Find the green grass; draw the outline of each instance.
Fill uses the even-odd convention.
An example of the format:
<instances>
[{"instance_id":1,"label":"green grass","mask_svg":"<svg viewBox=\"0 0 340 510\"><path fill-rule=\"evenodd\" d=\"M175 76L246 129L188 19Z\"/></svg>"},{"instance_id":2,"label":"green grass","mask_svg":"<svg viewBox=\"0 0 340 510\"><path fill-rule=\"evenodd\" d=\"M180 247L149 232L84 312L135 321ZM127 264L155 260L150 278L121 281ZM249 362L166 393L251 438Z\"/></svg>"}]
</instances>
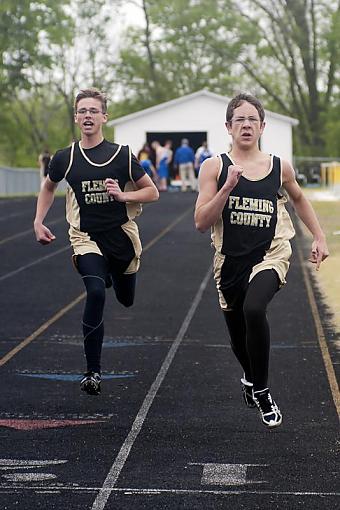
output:
<instances>
[{"instance_id":1,"label":"green grass","mask_svg":"<svg viewBox=\"0 0 340 510\"><path fill-rule=\"evenodd\" d=\"M326 236L330 255L321 265L319 272L316 275L316 280L325 297L325 300L329 308L333 312L335 328L340 332L340 267L340 201L319 201L311 200L311 202Z\"/></svg>"}]
</instances>

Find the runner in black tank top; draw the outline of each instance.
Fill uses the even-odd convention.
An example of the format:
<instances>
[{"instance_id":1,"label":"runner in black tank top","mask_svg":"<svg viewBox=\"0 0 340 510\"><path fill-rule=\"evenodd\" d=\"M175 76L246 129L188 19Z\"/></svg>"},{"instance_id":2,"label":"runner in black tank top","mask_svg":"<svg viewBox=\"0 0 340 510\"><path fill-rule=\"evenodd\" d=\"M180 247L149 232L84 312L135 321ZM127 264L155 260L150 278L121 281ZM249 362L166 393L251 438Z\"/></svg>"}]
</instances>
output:
<instances>
[{"instance_id":1,"label":"runner in black tank top","mask_svg":"<svg viewBox=\"0 0 340 510\"><path fill-rule=\"evenodd\" d=\"M105 287L113 286L118 301L125 306L131 306L134 300L136 273L138 269L142 250L137 226L133 219L141 212L140 203L158 200L158 191L148 175L147 176L128 147L109 142L103 139L102 126L107 120L105 96L95 89L86 89L78 94L75 101L75 120L81 131L81 140L70 147L57 152L51 162L48 175L39 195L34 226L37 240L42 244L50 244L56 238L48 228L43 225L44 218L52 204L57 184L63 179L67 181L66 204L66 217L70 226L69 235L74 254L73 259L76 267L82 277L87 293L83 319L84 346L87 364L87 371L81 381L81 389L90 394L96 395L100 393L101 383L101 352L104 333L103 314L105 299Z\"/></svg>"},{"instance_id":2,"label":"runner in black tank top","mask_svg":"<svg viewBox=\"0 0 340 510\"><path fill-rule=\"evenodd\" d=\"M219 287L230 309L234 305L238 298L241 299L248 285L250 275L254 266L262 262L273 241L278 225L278 206L279 190L281 186L281 168L280 159L275 156L271 158L270 171L263 179L252 181L242 176L230 195L222 212L221 218L222 230L222 237L219 241L215 238L214 243L221 243L220 254L227 256L221 272L221 281ZM226 181L228 174L228 167L234 164L228 155L221 154L222 169L218 179L218 191L222 188Z\"/></svg>"},{"instance_id":3,"label":"runner in black tank top","mask_svg":"<svg viewBox=\"0 0 340 510\"><path fill-rule=\"evenodd\" d=\"M295 233L285 206L286 200L280 192L281 185L287 191L300 217L314 237L310 260L318 266L329 255L325 238L311 205L304 196L295 179L295 172L288 162L261 152L258 147L258 142L265 126L263 106L255 97L247 94L239 94L228 104L226 126L232 138L232 153L208 159L203 164L199 173L200 191L196 205L195 216L196 227L203 232L211 227L213 244L215 248L214 273L220 303L229 331L232 349L244 371L241 381L244 400L247 406L259 408L262 423L271 428L282 424L282 414L268 390L268 378L270 335L266 314L267 306L279 288L284 285L291 253L290 239Z\"/></svg>"}]
</instances>

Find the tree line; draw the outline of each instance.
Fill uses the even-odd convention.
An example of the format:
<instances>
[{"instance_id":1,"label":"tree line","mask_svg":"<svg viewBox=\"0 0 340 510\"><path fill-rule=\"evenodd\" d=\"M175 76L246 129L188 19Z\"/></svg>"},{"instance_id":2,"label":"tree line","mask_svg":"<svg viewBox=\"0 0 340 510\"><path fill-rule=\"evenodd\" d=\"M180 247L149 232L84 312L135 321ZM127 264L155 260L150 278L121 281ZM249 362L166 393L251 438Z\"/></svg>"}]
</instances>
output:
<instances>
[{"instance_id":1,"label":"tree line","mask_svg":"<svg viewBox=\"0 0 340 510\"><path fill-rule=\"evenodd\" d=\"M82 87L95 86L106 91L111 99L109 112L111 118L125 114L205 88L229 98L239 91L247 91L259 96L266 108L299 119L299 125L295 130L295 155L340 157L340 0L209 0L131 0L140 13L138 24L124 25L123 7L128 3L121 0L4 0L0 6L0 96L2 104L0 111L1 132L0 147L0 163L13 166L36 166L37 155L46 146L52 151L70 143L77 135L73 119L73 94ZM114 136L109 128L106 136Z\"/></svg>"}]
</instances>

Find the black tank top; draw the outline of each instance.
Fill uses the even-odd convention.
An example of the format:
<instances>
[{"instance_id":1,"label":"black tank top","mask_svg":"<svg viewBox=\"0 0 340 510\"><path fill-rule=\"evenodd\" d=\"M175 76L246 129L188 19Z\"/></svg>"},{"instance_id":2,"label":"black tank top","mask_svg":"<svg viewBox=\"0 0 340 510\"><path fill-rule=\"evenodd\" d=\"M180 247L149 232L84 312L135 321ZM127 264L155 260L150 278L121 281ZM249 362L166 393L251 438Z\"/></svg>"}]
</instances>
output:
<instances>
[{"instance_id":1,"label":"black tank top","mask_svg":"<svg viewBox=\"0 0 340 510\"><path fill-rule=\"evenodd\" d=\"M105 178L117 179L121 189L124 190L127 184L131 181L129 173L129 155L127 146L123 146L103 140L100 144L93 148L80 150L79 142L75 144L72 163L69 168L71 149L67 148L57 152L51 162L49 174L52 181L58 182L65 178L69 185L71 191L73 206L68 208L68 216L79 216L80 230L87 233L104 232L120 226L129 221L129 216L126 203L116 201L106 192ZM132 178L136 181L146 174L134 156L132 156L131 167Z\"/></svg>"},{"instance_id":2,"label":"black tank top","mask_svg":"<svg viewBox=\"0 0 340 510\"><path fill-rule=\"evenodd\" d=\"M223 235L221 254L237 257L244 256L254 252L265 252L270 246L275 234L277 219L277 205L278 193L281 186L281 163L278 157L272 155L272 167L270 173L260 180L250 180L241 176L238 183L232 191L222 212ZM226 154L221 154L223 166L218 181L218 190L222 187L226 181L228 173L228 167L233 164Z\"/></svg>"}]
</instances>

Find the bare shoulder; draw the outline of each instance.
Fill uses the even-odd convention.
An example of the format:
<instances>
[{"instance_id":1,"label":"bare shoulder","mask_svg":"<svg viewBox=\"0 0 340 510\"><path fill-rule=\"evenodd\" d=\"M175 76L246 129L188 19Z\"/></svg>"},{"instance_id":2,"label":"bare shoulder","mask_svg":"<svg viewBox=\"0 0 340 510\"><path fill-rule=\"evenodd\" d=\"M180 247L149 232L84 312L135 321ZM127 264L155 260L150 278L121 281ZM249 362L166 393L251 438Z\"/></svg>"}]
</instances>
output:
<instances>
[{"instance_id":1,"label":"bare shoulder","mask_svg":"<svg viewBox=\"0 0 340 510\"><path fill-rule=\"evenodd\" d=\"M205 160L202 164L199 173L199 194L197 202L197 207L205 203L213 198L217 191L217 185L218 177L220 169L220 159L218 156L214 156Z\"/></svg>"},{"instance_id":2,"label":"bare shoulder","mask_svg":"<svg viewBox=\"0 0 340 510\"><path fill-rule=\"evenodd\" d=\"M283 186L286 183L292 182L296 180L296 176L295 171L292 165L289 161L281 159L282 178L282 182Z\"/></svg>"},{"instance_id":3,"label":"bare shoulder","mask_svg":"<svg viewBox=\"0 0 340 510\"><path fill-rule=\"evenodd\" d=\"M214 178L216 179L218 174L220 170L220 160L219 156L214 156L204 160L200 168L200 178Z\"/></svg>"},{"instance_id":4,"label":"bare shoulder","mask_svg":"<svg viewBox=\"0 0 340 510\"><path fill-rule=\"evenodd\" d=\"M58 185L58 182L55 182L50 179L49 175L47 175L45 180L43 186L44 187L50 192L54 192L56 189Z\"/></svg>"},{"instance_id":5,"label":"bare shoulder","mask_svg":"<svg viewBox=\"0 0 340 510\"><path fill-rule=\"evenodd\" d=\"M293 167L290 162L281 159L282 167L282 185L287 192L290 198L294 201L298 200L303 194L301 189L296 179L296 175Z\"/></svg>"}]
</instances>

